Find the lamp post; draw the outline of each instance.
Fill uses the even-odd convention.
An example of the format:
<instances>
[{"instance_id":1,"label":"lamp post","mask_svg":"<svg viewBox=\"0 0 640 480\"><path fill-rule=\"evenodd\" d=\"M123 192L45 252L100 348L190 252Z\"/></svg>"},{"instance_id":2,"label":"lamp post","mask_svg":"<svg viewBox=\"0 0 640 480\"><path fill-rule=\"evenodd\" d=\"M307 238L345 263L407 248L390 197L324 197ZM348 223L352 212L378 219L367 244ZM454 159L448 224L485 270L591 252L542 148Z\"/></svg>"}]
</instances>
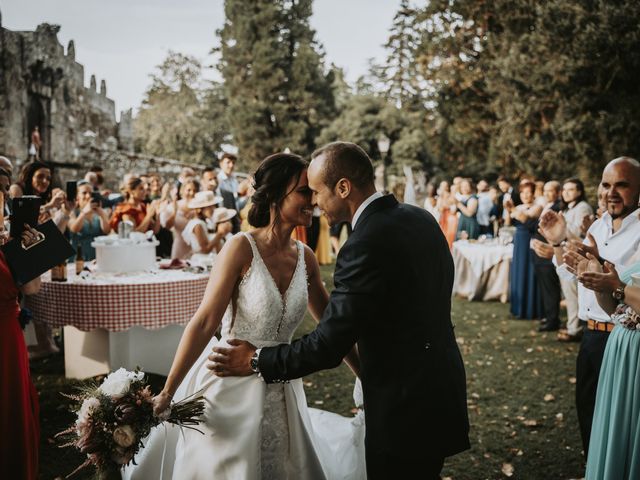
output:
<instances>
[{"instance_id":1,"label":"lamp post","mask_svg":"<svg viewBox=\"0 0 640 480\"><path fill-rule=\"evenodd\" d=\"M390 144L390 139L383 133L378 137L377 144L381 156L383 167L383 189L385 193L387 190L387 154L389 150Z\"/></svg>"}]
</instances>

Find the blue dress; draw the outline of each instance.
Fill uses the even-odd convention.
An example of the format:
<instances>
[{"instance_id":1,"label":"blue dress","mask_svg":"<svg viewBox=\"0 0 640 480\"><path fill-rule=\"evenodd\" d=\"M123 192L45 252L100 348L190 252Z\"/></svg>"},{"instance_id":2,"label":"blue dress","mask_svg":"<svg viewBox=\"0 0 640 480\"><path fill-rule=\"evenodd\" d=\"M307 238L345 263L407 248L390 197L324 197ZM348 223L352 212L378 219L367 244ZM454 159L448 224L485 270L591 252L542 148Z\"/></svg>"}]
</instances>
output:
<instances>
[{"instance_id":1,"label":"blue dress","mask_svg":"<svg viewBox=\"0 0 640 480\"><path fill-rule=\"evenodd\" d=\"M534 254L530 247L530 243L537 226L537 220L531 219L524 223L514 220L516 230L513 241L514 245L510 276L510 311L513 316L522 319L530 319L539 318L543 310L535 275Z\"/></svg>"},{"instance_id":2,"label":"blue dress","mask_svg":"<svg viewBox=\"0 0 640 480\"><path fill-rule=\"evenodd\" d=\"M100 224L100 219L98 215L94 214L91 220L85 220L80 231L76 233L71 233L71 243L76 252L79 245L81 248L83 260L88 261L95 259L96 254L94 249L91 245L95 237L103 235L102 228ZM75 254L71 260L72 262L75 258Z\"/></svg>"}]
</instances>

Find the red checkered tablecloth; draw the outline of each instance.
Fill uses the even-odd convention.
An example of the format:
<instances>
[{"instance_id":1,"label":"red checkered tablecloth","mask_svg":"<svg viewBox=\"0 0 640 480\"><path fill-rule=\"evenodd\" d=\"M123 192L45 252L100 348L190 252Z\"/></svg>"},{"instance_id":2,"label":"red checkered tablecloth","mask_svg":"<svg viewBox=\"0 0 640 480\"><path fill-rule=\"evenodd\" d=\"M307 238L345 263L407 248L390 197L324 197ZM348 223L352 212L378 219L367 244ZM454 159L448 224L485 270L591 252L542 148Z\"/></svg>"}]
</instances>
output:
<instances>
[{"instance_id":1,"label":"red checkered tablecloth","mask_svg":"<svg viewBox=\"0 0 640 480\"><path fill-rule=\"evenodd\" d=\"M33 312L35 318L55 327L71 325L83 331L88 331L98 328L113 332L123 331L135 326L140 326L150 329L157 329L173 324L186 324L195 312L201 302L208 280L209 274L196 274L172 271L166 272L160 271L153 274L148 283L142 283L145 278L119 278L107 283L88 279L65 282L51 282L47 274L43 277L41 290L38 294L26 297L26 304Z\"/></svg>"}]
</instances>

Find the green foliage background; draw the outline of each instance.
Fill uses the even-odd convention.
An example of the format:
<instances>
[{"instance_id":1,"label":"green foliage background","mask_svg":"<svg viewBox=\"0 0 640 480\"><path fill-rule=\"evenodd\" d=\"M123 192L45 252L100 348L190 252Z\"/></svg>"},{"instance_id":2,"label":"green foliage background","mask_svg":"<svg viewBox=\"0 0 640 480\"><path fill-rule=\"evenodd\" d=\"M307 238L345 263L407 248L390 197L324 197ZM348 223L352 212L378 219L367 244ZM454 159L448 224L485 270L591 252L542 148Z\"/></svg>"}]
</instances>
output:
<instances>
[{"instance_id":1,"label":"green foliage background","mask_svg":"<svg viewBox=\"0 0 640 480\"><path fill-rule=\"evenodd\" d=\"M203 82L201 65L193 58L172 52L154 75L136 122L137 147L145 152L197 163L211 163L226 143L237 147L243 167L250 169L268 154L287 148L305 156L324 142L342 139L359 143L378 161L377 140L382 133L392 140L388 159L397 173L403 163L424 169L429 176L527 174L547 179L577 174L588 184L595 185L605 162L620 155L639 156L640 134L640 2L633 0L551 0L543 3L532 0L433 0L429 2L401 1L389 29L385 60L371 64L369 73L350 85L340 68L325 62L324 53L309 23L313 0L225 0L225 24L216 32L215 63L220 81Z\"/></svg>"}]
</instances>

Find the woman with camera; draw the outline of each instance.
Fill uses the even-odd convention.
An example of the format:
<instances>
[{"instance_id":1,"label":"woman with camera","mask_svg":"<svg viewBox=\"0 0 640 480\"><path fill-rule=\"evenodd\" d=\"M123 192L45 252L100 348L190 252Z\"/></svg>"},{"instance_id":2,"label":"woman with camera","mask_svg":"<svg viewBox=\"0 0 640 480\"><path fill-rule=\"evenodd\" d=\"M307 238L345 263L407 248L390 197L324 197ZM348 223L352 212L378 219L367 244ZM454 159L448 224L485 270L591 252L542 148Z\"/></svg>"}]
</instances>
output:
<instances>
[{"instance_id":1,"label":"woman with camera","mask_svg":"<svg viewBox=\"0 0 640 480\"><path fill-rule=\"evenodd\" d=\"M99 194L94 195L92 185L83 180L78 182L76 201L77 208L71 213L68 227L71 233L71 243L76 252L81 249L83 260L91 260L95 259L95 250L91 245L95 237L108 234L111 229L107 213L102 209L99 198Z\"/></svg>"}]
</instances>

